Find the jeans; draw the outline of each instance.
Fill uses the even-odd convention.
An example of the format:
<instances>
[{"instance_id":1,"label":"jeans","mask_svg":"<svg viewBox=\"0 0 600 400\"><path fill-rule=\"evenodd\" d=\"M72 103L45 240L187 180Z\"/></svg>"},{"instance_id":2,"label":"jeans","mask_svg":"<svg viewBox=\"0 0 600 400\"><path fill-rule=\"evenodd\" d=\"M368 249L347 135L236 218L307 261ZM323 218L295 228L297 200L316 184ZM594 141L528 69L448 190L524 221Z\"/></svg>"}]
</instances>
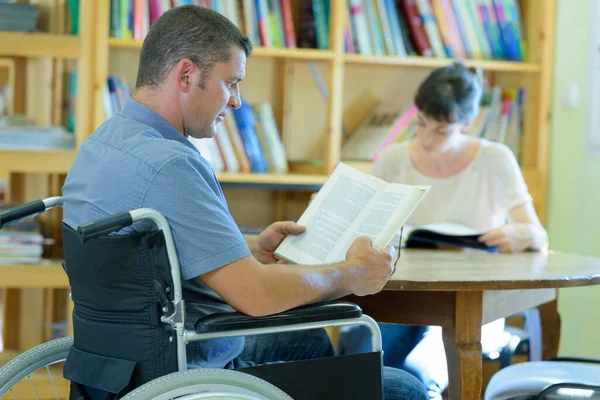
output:
<instances>
[{"instance_id":1,"label":"jeans","mask_svg":"<svg viewBox=\"0 0 600 400\"><path fill-rule=\"evenodd\" d=\"M328 335L324 329L315 329L298 332L289 332L251 336L246 337L246 342L244 350L232 364L232 368L240 368L276 362L295 361L324 357L334 356L334 350ZM401 399L414 400L426 400L427 396L422 383L410 374L395 368L383 367L384 395L384 400L397 400Z\"/></svg>"},{"instance_id":2,"label":"jeans","mask_svg":"<svg viewBox=\"0 0 600 400\"><path fill-rule=\"evenodd\" d=\"M441 400L443 391L448 387L448 376L445 352L441 338L441 328L437 327L416 326L396 324L378 323L382 336L383 362L386 367L395 368L409 373L420 381L425 386L428 398L434 400ZM366 327L360 326L345 327L340 334L339 353L343 355L370 351L370 332Z\"/></svg>"},{"instance_id":3,"label":"jeans","mask_svg":"<svg viewBox=\"0 0 600 400\"><path fill-rule=\"evenodd\" d=\"M383 360L384 366L394 367L408 372L420 380L425 386L430 400L441 400L443 391L448 387L449 382L446 356L442 336L442 329L438 326L415 326L385 323L378 323L382 336ZM369 351L370 345L370 333L367 328L360 326L353 326L343 328L340 336L339 353L343 355ZM504 318L483 325L481 332L483 352L488 352L501 349L504 345Z\"/></svg>"}]
</instances>

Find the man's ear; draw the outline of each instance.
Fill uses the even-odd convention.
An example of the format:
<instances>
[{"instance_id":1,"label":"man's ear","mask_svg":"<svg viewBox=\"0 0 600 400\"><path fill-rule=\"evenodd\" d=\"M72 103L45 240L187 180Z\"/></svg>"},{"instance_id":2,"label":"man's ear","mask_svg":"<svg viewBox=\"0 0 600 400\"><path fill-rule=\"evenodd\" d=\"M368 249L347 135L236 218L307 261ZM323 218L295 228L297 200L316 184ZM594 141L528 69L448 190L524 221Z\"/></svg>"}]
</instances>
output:
<instances>
[{"instance_id":1,"label":"man's ear","mask_svg":"<svg viewBox=\"0 0 600 400\"><path fill-rule=\"evenodd\" d=\"M193 83L192 80L192 74L196 67L194 63L188 58L182 58L177 64L174 69L176 79L179 89L183 92L188 92L191 88Z\"/></svg>"}]
</instances>

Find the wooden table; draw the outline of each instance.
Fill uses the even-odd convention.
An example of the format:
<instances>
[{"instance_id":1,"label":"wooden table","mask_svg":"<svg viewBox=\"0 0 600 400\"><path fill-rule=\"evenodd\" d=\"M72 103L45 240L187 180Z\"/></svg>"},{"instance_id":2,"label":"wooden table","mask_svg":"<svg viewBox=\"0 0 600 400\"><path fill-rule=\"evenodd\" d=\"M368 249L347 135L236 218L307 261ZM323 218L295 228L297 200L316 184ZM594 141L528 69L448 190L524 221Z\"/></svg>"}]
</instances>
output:
<instances>
[{"instance_id":1,"label":"wooden table","mask_svg":"<svg viewBox=\"0 0 600 400\"><path fill-rule=\"evenodd\" d=\"M554 252L513 254L508 255L471 251L466 252L409 250L403 249L396 271L381 293L364 297L350 296L345 299L360 305L365 313L378 321L418 325L436 325L442 327L444 344L448 363L450 399L479 399L481 395L482 367L481 328L483 324L529 309L539 310L542 314L542 342L545 350L538 349L540 359L555 356L558 346L560 320L556 308L557 288L594 285L600 283L600 258Z\"/></svg>"}]
</instances>

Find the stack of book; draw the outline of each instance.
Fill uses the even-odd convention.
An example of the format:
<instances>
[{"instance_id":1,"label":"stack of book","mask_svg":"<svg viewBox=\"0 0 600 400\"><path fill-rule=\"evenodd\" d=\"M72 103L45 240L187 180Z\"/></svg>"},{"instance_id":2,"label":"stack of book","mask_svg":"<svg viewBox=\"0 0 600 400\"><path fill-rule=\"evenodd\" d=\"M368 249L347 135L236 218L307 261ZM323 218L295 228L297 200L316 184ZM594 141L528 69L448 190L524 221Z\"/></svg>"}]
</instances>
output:
<instances>
[{"instance_id":1,"label":"stack of book","mask_svg":"<svg viewBox=\"0 0 600 400\"><path fill-rule=\"evenodd\" d=\"M63 126L41 126L33 124L24 117L18 116L10 116L0 117L0 150L70 150L74 149L75 144L73 135L68 132Z\"/></svg>"},{"instance_id":2,"label":"stack of book","mask_svg":"<svg viewBox=\"0 0 600 400\"><path fill-rule=\"evenodd\" d=\"M37 6L31 4L19 3L14 3L0 0L0 31L7 31L28 32L35 31L36 29L39 10Z\"/></svg>"},{"instance_id":3,"label":"stack of book","mask_svg":"<svg viewBox=\"0 0 600 400\"><path fill-rule=\"evenodd\" d=\"M428 57L488 60L499 60L522 61L526 59L526 43L521 21L521 15L518 0L348 0L350 10L345 40L346 52L367 55L423 56Z\"/></svg>"},{"instance_id":4,"label":"stack of book","mask_svg":"<svg viewBox=\"0 0 600 400\"><path fill-rule=\"evenodd\" d=\"M110 32L113 38L143 40L148 32L149 28L162 13L174 7L185 5L196 5L212 9L224 15L240 28L245 35L249 37L253 44L266 47L283 48L297 48L295 47L329 49L329 14L330 0L304 0L300 2L298 19L294 20L290 0L111 0Z\"/></svg>"},{"instance_id":5,"label":"stack of book","mask_svg":"<svg viewBox=\"0 0 600 400\"><path fill-rule=\"evenodd\" d=\"M52 244L55 242L51 239L45 239L41 233L39 225L33 221L26 221L13 226L7 227L0 230L0 265L31 264L35 264L40 262L43 254L43 245Z\"/></svg>"}]
</instances>

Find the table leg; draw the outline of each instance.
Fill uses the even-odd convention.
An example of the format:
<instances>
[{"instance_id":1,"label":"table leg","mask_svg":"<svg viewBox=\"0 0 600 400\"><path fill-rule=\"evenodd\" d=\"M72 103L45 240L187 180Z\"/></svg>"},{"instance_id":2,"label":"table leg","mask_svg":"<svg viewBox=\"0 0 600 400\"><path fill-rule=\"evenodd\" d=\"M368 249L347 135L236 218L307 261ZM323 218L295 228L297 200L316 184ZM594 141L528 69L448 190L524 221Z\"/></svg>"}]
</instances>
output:
<instances>
[{"instance_id":1,"label":"table leg","mask_svg":"<svg viewBox=\"0 0 600 400\"><path fill-rule=\"evenodd\" d=\"M561 322L559 312L558 314L557 299L554 300L541 305L538 308L540 316L542 340L542 359L546 360L557 357L560 339Z\"/></svg>"},{"instance_id":2,"label":"table leg","mask_svg":"<svg viewBox=\"0 0 600 400\"><path fill-rule=\"evenodd\" d=\"M481 337L482 315L482 292L456 292L455 303L455 323L453 327L443 327L442 332L447 361L449 377L449 400L461 400L480 399L482 384L482 356Z\"/></svg>"}]
</instances>

